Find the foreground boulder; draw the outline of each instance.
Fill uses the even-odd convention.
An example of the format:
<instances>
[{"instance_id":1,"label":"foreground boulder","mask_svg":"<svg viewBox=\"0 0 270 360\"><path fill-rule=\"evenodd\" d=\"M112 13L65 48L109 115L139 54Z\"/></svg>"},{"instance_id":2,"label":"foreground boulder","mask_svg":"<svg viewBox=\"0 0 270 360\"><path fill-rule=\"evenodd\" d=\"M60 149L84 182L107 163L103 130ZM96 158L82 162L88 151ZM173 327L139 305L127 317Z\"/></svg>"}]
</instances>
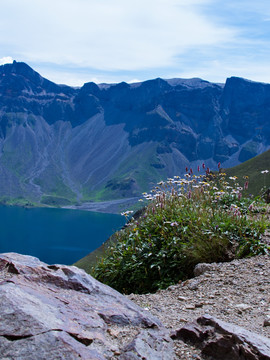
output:
<instances>
[{"instance_id":1,"label":"foreground boulder","mask_svg":"<svg viewBox=\"0 0 270 360\"><path fill-rule=\"evenodd\" d=\"M192 343L198 346L202 349L202 354L208 356L212 359L217 360L270 360L270 339L256 334L236 325L230 324L208 315L204 315L193 322L187 324L182 328L174 332L171 336L175 339L181 339Z\"/></svg>"},{"instance_id":2,"label":"foreground boulder","mask_svg":"<svg viewBox=\"0 0 270 360\"><path fill-rule=\"evenodd\" d=\"M47 265L36 258L12 253L0 255L0 348L1 358L6 359L34 360L65 359L128 359L169 360L174 359L173 345L167 331L156 318L113 289L97 281L82 270L72 266L54 265Z\"/></svg>"}]
</instances>

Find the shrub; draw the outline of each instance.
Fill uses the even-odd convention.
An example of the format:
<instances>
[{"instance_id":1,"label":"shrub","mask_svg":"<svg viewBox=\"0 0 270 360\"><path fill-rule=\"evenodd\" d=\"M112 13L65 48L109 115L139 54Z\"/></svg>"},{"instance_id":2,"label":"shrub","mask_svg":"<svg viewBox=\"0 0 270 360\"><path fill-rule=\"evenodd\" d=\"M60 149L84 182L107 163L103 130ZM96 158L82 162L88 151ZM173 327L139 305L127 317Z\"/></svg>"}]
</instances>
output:
<instances>
[{"instance_id":1,"label":"shrub","mask_svg":"<svg viewBox=\"0 0 270 360\"><path fill-rule=\"evenodd\" d=\"M233 186L226 180L225 173L212 174L208 172L207 176L187 174L185 178L181 179L177 176L164 182L160 182L149 194L144 193L144 198L149 202L143 214L137 221L133 217L122 230L116 233L117 241L115 245L110 247L99 261L93 270L93 275L99 280L124 293L134 292L139 293L152 292L192 276L194 266L201 262L214 262L227 261L233 258L267 253L268 248L261 240L267 224L263 216L260 220L252 218L252 214L258 207L258 200L243 198L240 187L235 178L227 179L232 182ZM128 211L122 215L129 216ZM244 184L247 188L247 179Z\"/></svg>"}]
</instances>

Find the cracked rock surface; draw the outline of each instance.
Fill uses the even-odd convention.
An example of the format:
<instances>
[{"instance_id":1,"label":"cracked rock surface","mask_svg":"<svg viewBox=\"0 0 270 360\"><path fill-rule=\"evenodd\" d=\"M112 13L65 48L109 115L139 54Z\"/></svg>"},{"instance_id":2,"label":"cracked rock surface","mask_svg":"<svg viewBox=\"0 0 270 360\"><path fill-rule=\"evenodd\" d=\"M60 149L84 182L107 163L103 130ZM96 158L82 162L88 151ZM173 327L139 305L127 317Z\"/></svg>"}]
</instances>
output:
<instances>
[{"instance_id":1,"label":"cracked rock surface","mask_svg":"<svg viewBox=\"0 0 270 360\"><path fill-rule=\"evenodd\" d=\"M0 255L0 347L1 359L35 360L64 359L142 359L169 360L174 359L174 352L172 342L168 332L158 319L116 291L92 278L83 271L75 267L59 265L48 265L31 256L26 256L13 253Z\"/></svg>"}]
</instances>

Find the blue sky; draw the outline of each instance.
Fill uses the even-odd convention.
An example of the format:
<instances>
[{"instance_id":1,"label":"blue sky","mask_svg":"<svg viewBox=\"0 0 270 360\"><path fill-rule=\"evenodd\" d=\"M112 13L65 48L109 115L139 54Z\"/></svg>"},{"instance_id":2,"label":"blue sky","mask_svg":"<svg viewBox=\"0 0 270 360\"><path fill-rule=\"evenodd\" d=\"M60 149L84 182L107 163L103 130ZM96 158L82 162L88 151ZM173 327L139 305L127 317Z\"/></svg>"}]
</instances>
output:
<instances>
[{"instance_id":1,"label":"blue sky","mask_svg":"<svg viewBox=\"0 0 270 360\"><path fill-rule=\"evenodd\" d=\"M88 81L103 82L140 81L158 77L167 78L180 77L184 78L199 77L210 81L223 82L230 76L238 76L257 81L270 82L270 7L269 0L225 0L67 0L2 0L0 16L0 64L14 60L26 62L43 76L57 83L79 86Z\"/></svg>"}]
</instances>

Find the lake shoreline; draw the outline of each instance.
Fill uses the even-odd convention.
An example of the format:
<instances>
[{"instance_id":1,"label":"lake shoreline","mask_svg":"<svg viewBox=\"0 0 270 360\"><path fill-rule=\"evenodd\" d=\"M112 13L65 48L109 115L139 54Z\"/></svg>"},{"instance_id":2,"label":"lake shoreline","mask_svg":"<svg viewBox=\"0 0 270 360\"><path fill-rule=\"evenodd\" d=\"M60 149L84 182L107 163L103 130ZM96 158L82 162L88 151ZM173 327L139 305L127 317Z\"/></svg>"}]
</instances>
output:
<instances>
[{"instance_id":1,"label":"lake shoreline","mask_svg":"<svg viewBox=\"0 0 270 360\"><path fill-rule=\"evenodd\" d=\"M0 206L14 207L18 207L28 209L41 208L64 209L75 210L79 210L103 213L114 214L119 214L123 211L128 210L130 206L132 206L139 201L139 197L131 197L133 198L128 198L112 200L103 201L97 202L91 201L79 204L73 205L56 206L40 204L36 203L37 204L24 204L16 203L12 204L4 203L0 203Z\"/></svg>"},{"instance_id":2,"label":"lake shoreline","mask_svg":"<svg viewBox=\"0 0 270 360\"><path fill-rule=\"evenodd\" d=\"M132 198L128 198L122 199L112 200L97 202L87 202L77 205L72 205L64 206L60 207L63 209L67 209L80 210L98 212L103 213L119 214L123 211L129 210L128 209L128 208L138 202L139 198L138 197L134 197Z\"/></svg>"}]
</instances>

